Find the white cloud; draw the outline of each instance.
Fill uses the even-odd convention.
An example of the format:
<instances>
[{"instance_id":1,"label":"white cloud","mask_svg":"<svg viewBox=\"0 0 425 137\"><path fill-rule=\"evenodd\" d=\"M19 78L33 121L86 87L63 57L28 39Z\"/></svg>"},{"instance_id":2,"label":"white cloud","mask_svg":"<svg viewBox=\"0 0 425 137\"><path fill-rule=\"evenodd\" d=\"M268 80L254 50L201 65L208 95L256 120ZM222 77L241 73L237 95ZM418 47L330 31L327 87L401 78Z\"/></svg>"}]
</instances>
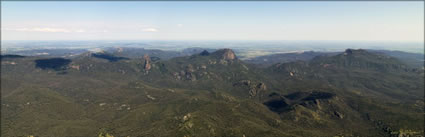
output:
<instances>
[{"instance_id":1,"label":"white cloud","mask_svg":"<svg viewBox=\"0 0 425 137\"><path fill-rule=\"evenodd\" d=\"M155 28L145 28L143 29L142 30L142 31L147 32L155 32L159 31Z\"/></svg>"},{"instance_id":2,"label":"white cloud","mask_svg":"<svg viewBox=\"0 0 425 137\"><path fill-rule=\"evenodd\" d=\"M72 31L66 29L60 28L30 28L32 29L24 28L19 28L21 29L16 29L16 31L27 31L42 32L62 32L67 33Z\"/></svg>"},{"instance_id":3,"label":"white cloud","mask_svg":"<svg viewBox=\"0 0 425 137\"><path fill-rule=\"evenodd\" d=\"M59 32L64 33L75 32L80 33L87 32L83 29L77 29L73 30L62 28L53 28L45 27L43 28L37 27L33 28L6 28L2 30L13 31L30 32Z\"/></svg>"},{"instance_id":4,"label":"white cloud","mask_svg":"<svg viewBox=\"0 0 425 137\"><path fill-rule=\"evenodd\" d=\"M183 27L183 24L177 24L178 27Z\"/></svg>"}]
</instances>

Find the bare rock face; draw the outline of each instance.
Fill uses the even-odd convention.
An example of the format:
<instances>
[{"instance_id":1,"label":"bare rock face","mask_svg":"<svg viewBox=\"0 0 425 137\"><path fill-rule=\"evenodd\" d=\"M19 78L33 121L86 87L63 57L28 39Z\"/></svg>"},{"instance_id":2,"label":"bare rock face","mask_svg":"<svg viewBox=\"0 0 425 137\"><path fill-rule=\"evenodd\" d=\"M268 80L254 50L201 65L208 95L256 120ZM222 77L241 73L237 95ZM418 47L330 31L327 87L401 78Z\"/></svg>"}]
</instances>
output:
<instances>
[{"instance_id":1,"label":"bare rock face","mask_svg":"<svg viewBox=\"0 0 425 137\"><path fill-rule=\"evenodd\" d=\"M201 65L202 70L203 69L207 69L207 66L205 65Z\"/></svg>"},{"instance_id":2,"label":"bare rock face","mask_svg":"<svg viewBox=\"0 0 425 137\"><path fill-rule=\"evenodd\" d=\"M212 53L210 53L218 59L213 63L211 61L210 64L216 64L214 63L225 65L232 64L235 60L236 62L237 58L234 52L230 49L222 49L218 50L216 52Z\"/></svg>"},{"instance_id":3,"label":"bare rock face","mask_svg":"<svg viewBox=\"0 0 425 137\"><path fill-rule=\"evenodd\" d=\"M261 82L257 85L257 89L265 91L266 89L267 91L267 88L265 84Z\"/></svg>"},{"instance_id":4,"label":"bare rock face","mask_svg":"<svg viewBox=\"0 0 425 137\"><path fill-rule=\"evenodd\" d=\"M191 73L195 71L194 67L192 66L194 65L188 64L190 65L186 66L186 72L187 72Z\"/></svg>"},{"instance_id":5,"label":"bare rock face","mask_svg":"<svg viewBox=\"0 0 425 137\"><path fill-rule=\"evenodd\" d=\"M334 111L334 115L341 119L345 118L343 117L345 116L341 113L337 111Z\"/></svg>"},{"instance_id":6,"label":"bare rock face","mask_svg":"<svg viewBox=\"0 0 425 137\"><path fill-rule=\"evenodd\" d=\"M236 59L236 56L234 52L230 49L223 49L224 52L223 57L224 60L232 60Z\"/></svg>"},{"instance_id":7,"label":"bare rock face","mask_svg":"<svg viewBox=\"0 0 425 137\"><path fill-rule=\"evenodd\" d=\"M150 58L146 53L143 58L144 62L144 67L145 71L146 71L150 70L152 66L151 66L150 62L151 62Z\"/></svg>"},{"instance_id":8,"label":"bare rock face","mask_svg":"<svg viewBox=\"0 0 425 137\"><path fill-rule=\"evenodd\" d=\"M266 93L267 88L265 83L261 82L259 82L259 83L248 80L242 80L238 82L233 84L233 86L238 86L247 87L248 89L249 97L252 98L257 97L261 98L261 96L262 96L265 91Z\"/></svg>"},{"instance_id":9,"label":"bare rock face","mask_svg":"<svg viewBox=\"0 0 425 137\"><path fill-rule=\"evenodd\" d=\"M190 65L187 65L184 69L179 72L174 72L173 74L176 80L184 80L195 81L197 80L196 75L194 72L196 71L193 66L194 65L188 64Z\"/></svg>"},{"instance_id":10,"label":"bare rock face","mask_svg":"<svg viewBox=\"0 0 425 137\"><path fill-rule=\"evenodd\" d=\"M80 70L80 66L78 65L70 65L70 68L78 70Z\"/></svg>"},{"instance_id":11,"label":"bare rock face","mask_svg":"<svg viewBox=\"0 0 425 137\"><path fill-rule=\"evenodd\" d=\"M209 59L208 64L213 65L217 63L217 61L211 60L210 61Z\"/></svg>"},{"instance_id":12,"label":"bare rock face","mask_svg":"<svg viewBox=\"0 0 425 137\"><path fill-rule=\"evenodd\" d=\"M251 98L258 96L262 96L260 94L265 91L267 90L266 85L263 83L261 82L256 85L250 85L250 87L249 94Z\"/></svg>"},{"instance_id":13,"label":"bare rock face","mask_svg":"<svg viewBox=\"0 0 425 137\"><path fill-rule=\"evenodd\" d=\"M185 74L187 80L196 81L196 75L192 72L196 72L195 71L194 67L190 64L186 67Z\"/></svg>"}]
</instances>

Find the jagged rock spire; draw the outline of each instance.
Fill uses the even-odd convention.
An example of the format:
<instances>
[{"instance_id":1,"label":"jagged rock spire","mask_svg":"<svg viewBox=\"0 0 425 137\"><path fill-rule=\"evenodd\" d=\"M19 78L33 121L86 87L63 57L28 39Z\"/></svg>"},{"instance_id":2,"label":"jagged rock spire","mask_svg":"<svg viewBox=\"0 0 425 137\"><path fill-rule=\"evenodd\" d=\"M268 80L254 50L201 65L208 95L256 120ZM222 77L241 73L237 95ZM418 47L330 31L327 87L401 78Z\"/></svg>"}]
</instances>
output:
<instances>
[{"instance_id":1,"label":"jagged rock spire","mask_svg":"<svg viewBox=\"0 0 425 137\"><path fill-rule=\"evenodd\" d=\"M146 54L143 56L144 64L144 69L147 71L151 69L151 65L150 62L151 62L150 58L148 54Z\"/></svg>"}]
</instances>

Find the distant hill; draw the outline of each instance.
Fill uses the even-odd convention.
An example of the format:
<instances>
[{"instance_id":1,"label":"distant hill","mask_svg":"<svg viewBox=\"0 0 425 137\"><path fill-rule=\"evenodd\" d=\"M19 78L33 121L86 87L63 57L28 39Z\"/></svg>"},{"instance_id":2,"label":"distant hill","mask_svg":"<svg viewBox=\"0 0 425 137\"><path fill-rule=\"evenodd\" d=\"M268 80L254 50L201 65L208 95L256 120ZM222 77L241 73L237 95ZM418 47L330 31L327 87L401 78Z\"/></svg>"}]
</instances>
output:
<instances>
[{"instance_id":1,"label":"distant hill","mask_svg":"<svg viewBox=\"0 0 425 137\"><path fill-rule=\"evenodd\" d=\"M338 54L337 52L322 52L306 51L308 52L294 53L286 53L274 54L263 56L256 57L251 59L244 60L245 62L254 64L258 64L263 67L267 67L278 63L284 63L298 61L307 61L312 59L317 56L330 56Z\"/></svg>"},{"instance_id":2,"label":"distant hill","mask_svg":"<svg viewBox=\"0 0 425 137\"><path fill-rule=\"evenodd\" d=\"M279 63L284 63L298 61L308 61L312 59L317 56L332 56L338 54L342 52L321 52L307 51L309 52L293 53L286 53L274 54L263 56L256 57L251 59L244 60L245 62L253 64L260 64L260 66L266 67ZM400 51L380 50L366 49L368 51L373 53L384 54L398 59L404 62L405 64L411 66L409 67L422 68L424 65L424 54L414 53L412 53Z\"/></svg>"},{"instance_id":3,"label":"distant hill","mask_svg":"<svg viewBox=\"0 0 425 137\"><path fill-rule=\"evenodd\" d=\"M144 56L142 55L148 54L152 57L166 60L171 58L183 56L187 56L200 53L204 50L211 52L215 51L217 49L199 48L200 47L188 48L184 49L181 51L169 51L154 49L150 49L131 47L106 47L104 48L99 48L99 50L101 50L105 52L110 54L114 54L115 56L119 56L129 58L139 58ZM76 56L84 53L89 52L89 49L70 49L65 48L61 49L34 49L26 50L8 51L4 54L12 54L26 56L32 56L53 57L63 57L72 58Z\"/></svg>"},{"instance_id":4,"label":"distant hill","mask_svg":"<svg viewBox=\"0 0 425 137\"><path fill-rule=\"evenodd\" d=\"M189 55L198 54L204 51L211 52L213 52L217 50L217 49L206 48L194 47L192 48L187 48L183 49L182 53L186 55Z\"/></svg>"},{"instance_id":5,"label":"distant hill","mask_svg":"<svg viewBox=\"0 0 425 137\"><path fill-rule=\"evenodd\" d=\"M27 56L38 56L55 57L69 57L83 53L89 51L85 49L32 49L30 50L24 50L12 51L8 51L4 54L13 54Z\"/></svg>"},{"instance_id":6,"label":"distant hill","mask_svg":"<svg viewBox=\"0 0 425 137\"><path fill-rule=\"evenodd\" d=\"M130 58L139 58L143 57L143 55L147 54L151 56L152 57L156 57L160 59L167 60L176 57L187 56L195 54L197 54L203 51L203 50L214 51L213 49L195 48L190 48L184 49L181 51L169 51L153 49L136 48L126 47L119 47L117 48L106 48L105 51L106 52L119 56Z\"/></svg>"},{"instance_id":7,"label":"distant hill","mask_svg":"<svg viewBox=\"0 0 425 137\"><path fill-rule=\"evenodd\" d=\"M1 136L8 136L125 136L197 136L201 137L220 136L280 136L284 137L303 136L414 136L424 134L424 116L424 69L410 66L398 58L379 53L358 49L349 49L340 53L324 54L311 52L301 56L302 60L288 58L300 56L293 54L283 56L289 60L265 67L260 64L250 64L240 60L232 49L209 50L191 49L185 52L192 55L174 56L183 54L164 51L124 48L116 48L98 52L85 52L72 57L56 57L38 56L10 57L2 56L1 75L2 112L1 123Z\"/></svg>"},{"instance_id":8,"label":"distant hill","mask_svg":"<svg viewBox=\"0 0 425 137\"><path fill-rule=\"evenodd\" d=\"M412 67L420 68L424 67L424 62L425 56L424 54L416 53L412 53L400 51L396 51L382 50L373 50L369 49L368 51L376 53L382 53L387 55L390 56L397 58L402 61L408 65Z\"/></svg>"},{"instance_id":9,"label":"distant hill","mask_svg":"<svg viewBox=\"0 0 425 137\"><path fill-rule=\"evenodd\" d=\"M365 50L356 50L348 49L343 53L333 56L319 56L307 62L302 61L287 63L276 64L268 68L265 72L278 81L284 89L291 89L296 91L300 88L312 87L329 89L333 89L334 93L341 98L345 98L345 103L361 115L366 116L367 120L376 124L377 127L382 128L396 127L401 128L400 125L391 122L396 117L405 117L396 121L414 127L421 126L411 120L419 118L418 115L419 108L410 106L423 101L424 79L423 80L424 73L423 69L417 69L407 66L396 58L381 54L372 53ZM343 114L343 111L336 112ZM382 102L387 102L387 104L382 104ZM346 112L352 110L345 110Z\"/></svg>"},{"instance_id":10,"label":"distant hill","mask_svg":"<svg viewBox=\"0 0 425 137\"><path fill-rule=\"evenodd\" d=\"M398 59L384 54L374 54L369 52L365 50L359 49L360 50L347 49L346 51L341 54L336 55L331 57L318 56L313 59L310 64L317 66L321 66L322 65L325 67L340 67L354 69L364 69L380 71L403 70L409 71L407 70L410 68Z\"/></svg>"},{"instance_id":11,"label":"distant hill","mask_svg":"<svg viewBox=\"0 0 425 137\"><path fill-rule=\"evenodd\" d=\"M2 55L1 54L0 59L15 58L24 58L25 56L18 55L8 54L6 55Z\"/></svg>"}]
</instances>

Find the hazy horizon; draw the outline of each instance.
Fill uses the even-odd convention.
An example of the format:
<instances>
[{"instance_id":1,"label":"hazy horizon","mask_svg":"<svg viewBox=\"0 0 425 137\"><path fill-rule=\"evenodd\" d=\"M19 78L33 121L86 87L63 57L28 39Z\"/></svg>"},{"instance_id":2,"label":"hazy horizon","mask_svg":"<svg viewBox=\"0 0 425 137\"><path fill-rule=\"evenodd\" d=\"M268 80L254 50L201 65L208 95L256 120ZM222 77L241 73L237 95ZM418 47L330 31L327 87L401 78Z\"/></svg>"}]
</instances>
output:
<instances>
[{"instance_id":1,"label":"hazy horizon","mask_svg":"<svg viewBox=\"0 0 425 137\"><path fill-rule=\"evenodd\" d=\"M395 50L416 53L423 53L424 48L423 46L423 42L400 42L378 41L334 41L314 40L310 41L304 40L279 40L275 41L269 40L242 40L244 41L238 40L233 41L231 40L157 40L35 40L25 40L23 41L7 40L2 42L2 53L6 51L14 51L40 49L99 49L111 47L125 47L140 48L165 50L180 51L187 48L205 48L218 49L227 48L236 49L237 51L254 52L260 51L265 54L271 54L291 52L311 51L328 52L342 51L349 48L354 49L364 49L387 50Z\"/></svg>"}]
</instances>

